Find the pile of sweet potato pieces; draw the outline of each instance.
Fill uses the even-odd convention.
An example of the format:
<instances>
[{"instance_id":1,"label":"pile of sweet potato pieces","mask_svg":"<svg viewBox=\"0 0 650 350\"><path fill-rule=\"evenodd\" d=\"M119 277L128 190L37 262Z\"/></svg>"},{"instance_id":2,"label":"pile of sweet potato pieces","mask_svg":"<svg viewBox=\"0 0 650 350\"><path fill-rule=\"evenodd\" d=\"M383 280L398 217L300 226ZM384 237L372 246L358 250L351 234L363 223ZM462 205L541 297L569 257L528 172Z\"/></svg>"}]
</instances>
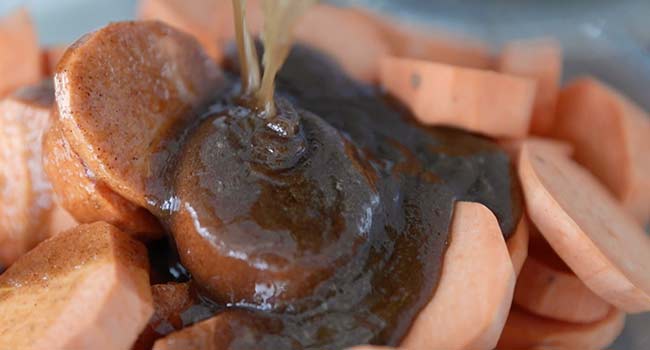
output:
<instances>
[{"instance_id":1,"label":"pile of sweet potato pieces","mask_svg":"<svg viewBox=\"0 0 650 350\"><path fill-rule=\"evenodd\" d=\"M402 345L409 349L509 349L564 348L600 349L609 345L622 331L625 313L650 311L650 239L643 229L650 219L650 115L609 86L593 78L581 78L561 87L562 54L558 43L549 39L511 42L496 54L479 42L407 27L363 10L317 5L307 13L296 32L297 40L327 52L354 78L377 85L402 102L422 124L454 126L494 138L512 155L524 193L527 212L513 236L505 242L493 213L479 203L457 203L440 283L434 297L416 319ZM151 285L144 241L160 236L162 228L134 196L102 170L103 159L87 157L66 141L74 141L76 119L61 119L59 109L71 108L69 99L55 98L50 81L63 50L59 48L40 48L29 15L22 9L0 20L0 265L9 267L0 277L0 348L97 349L174 349L209 349L211 331L235 313L220 314L158 340L152 330L164 319L178 316L190 304L186 285ZM220 62L234 34L230 0L142 0L140 18L161 20L195 37L215 64ZM170 50L181 57L198 45L179 37L177 44L185 50L172 51L175 43L150 41L152 52ZM259 32L263 20L258 1L248 1L248 19L253 32ZM70 76L84 73L80 54L63 61ZM199 93L177 103L185 107L203 98Z\"/></svg>"}]
</instances>

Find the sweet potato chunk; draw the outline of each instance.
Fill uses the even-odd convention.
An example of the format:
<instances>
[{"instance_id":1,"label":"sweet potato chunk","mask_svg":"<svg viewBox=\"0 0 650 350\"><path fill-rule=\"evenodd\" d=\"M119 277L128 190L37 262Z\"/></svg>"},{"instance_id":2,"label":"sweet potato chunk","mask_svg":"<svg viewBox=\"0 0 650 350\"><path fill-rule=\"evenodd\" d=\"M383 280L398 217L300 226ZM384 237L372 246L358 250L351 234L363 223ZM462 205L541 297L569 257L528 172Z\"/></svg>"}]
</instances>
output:
<instances>
[{"instance_id":1,"label":"sweet potato chunk","mask_svg":"<svg viewBox=\"0 0 650 350\"><path fill-rule=\"evenodd\" d=\"M497 348L499 350L510 350L527 349L539 346L545 349L603 349L612 343L622 331L625 321L625 314L612 307L607 316L602 320L592 323L571 323L552 320L532 315L513 306Z\"/></svg>"},{"instance_id":2,"label":"sweet potato chunk","mask_svg":"<svg viewBox=\"0 0 650 350\"><path fill-rule=\"evenodd\" d=\"M14 263L0 278L0 344L7 349L103 349L111 350L129 349L139 332L146 324L153 311L148 273L147 253L144 246L105 222L88 225L82 225L48 239Z\"/></svg>"},{"instance_id":3,"label":"sweet potato chunk","mask_svg":"<svg viewBox=\"0 0 650 350\"><path fill-rule=\"evenodd\" d=\"M45 83L40 85L25 88L0 101L0 265L8 266L16 259L49 235L48 221L53 207L52 197L50 185L41 166L42 150L41 144L42 134L49 121L49 110L53 102L53 90L49 84Z\"/></svg>"},{"instance_id":4,"label":"sweet potato chunk","mask_svg":"<svg viewBox=\"0 0 650 350\"><path fill-rule=\"evenodd\" d=\"M177 126L193 118L197 109L204 105L218 92L223 80L221 71L193 38L159 22L123 22L112 24L81 39L70 47L58 65L55 80L57 106L60 113L61 128L72 149L96 176L113 190L141 207L145 205L145 180L155 172L152 157L162 147L161 143L171 134L176 133Z\"/></svg>"},{"instance_id":5,"label":"sweet potato chunk","mask_svg":"<svg viewBox=\"0 0 650 350\"><path fill-rule=\"evenodd\" d=\"M418 315L401 345L407 349L492 349L496 344L510 308L516 277L507 247L495 216L488 208L479 203L459 202L455 208L451 229L451 243L447 250L438 287L433 298Z\"/></svg>"},{"instance_id":6,"label":"sweet potato chunk","mask_svg":"<svg viewBox=\"0 0 650 350\"><path fill-rule=\"evenodd\" d=\"M514 41L509 43L503 48L497 67L499 72L530 78L537 82L537 90L530 130L532 134L546 135L551 131L554 122L559 89L562 73L562 54L560 45L557 41L550 39L535 39L531 40Z\"/></svg>"},{"instance_id":7,"label":"sweet potato chunk","mask_svg":"<svg viewBox=\"0 0 650 350\"><path fill-rule=\"evenodd\" d=\"M160 236L163 230L156 218L143 208L133 204L114 192L103 182L95 178L93 173L71 148L60 129L60 121L55 121L44 136L43 145L44 149L43 164L60 204L65 208L81 223L90 223L98 221L105 221L141 239L152 239Z\"/></svg>"},{"instance_id":8,"label":"sweet potato chunk","mask_svg":"<svg viewBox=\"0 0 650 350\"><path fill-rule=\"evenodd\" d=\"M535 82L531 80L489 71L484 71L419 60L388 57L382 59L380 76L382 85L387 91L400 100L411 110L419 121L428 125L448 125L495 137L516 138L523 138L528 131L535 94Z\"/></svg>"},{"instance_id":9,"label":"sweet potato chunk","mask_svg":"<svg viewBox=\"0 0 650 350\"><path fill-rule=\"evenodd\" d=\"M517 282L514 299L515 304L533 314L557 320L570 322L583 323L595 322L604 319L610 309L609 305L585 286L557 255L540 234L536 234L531 241L530 253Z\"/></svg>"},{"instance_id":10,"label":"sweet potato chunk","mask_svg":"<svg viewBox=\"0 0 650 350\"><path fill-rule=\"evenodd\" d=\"M596 80L589 78L583 78L574 81L562 90L559 101L555 136L572 144L575 149L575 159L598 177L642 224L646 224L650 218L650 162L648 158L650 151L650 116L638 106L611 88Z\"/></svg>"},{"instance_id":11,"label":"sweet potato chunk","mask_svg":"<svg viewBox=\"0 0 650 350\"><path fill-rule=\"evenodd\" d=\"M628 312L650 311L650 239L630 214L624 211L614 198L589 172L565 156L534 144L525 144L522 149L519 164L519 174L529 215L536 226L557 253L586 285L599 296L608 302Z\"/></svg>"},{"instance_id":12,"label":"sweet potato chunk","mask_svg":"<svg viewBox=\"0 0 650 350\"><path fill-rule=\"evenodd\" d=\"M0 97L4 96L16 89L24 86L37 83L41 78L41 56L36 31L29 15L25 9L19 9L0 19Z\"/></svg>"}]
</instances>

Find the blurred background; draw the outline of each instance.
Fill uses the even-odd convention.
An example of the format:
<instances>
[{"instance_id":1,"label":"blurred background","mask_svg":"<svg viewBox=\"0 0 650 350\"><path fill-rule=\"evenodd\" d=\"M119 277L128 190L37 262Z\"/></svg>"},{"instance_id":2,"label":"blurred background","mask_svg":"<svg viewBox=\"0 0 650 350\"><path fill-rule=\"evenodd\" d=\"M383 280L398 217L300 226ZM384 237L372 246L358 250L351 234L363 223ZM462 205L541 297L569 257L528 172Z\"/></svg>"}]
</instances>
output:
<instances>
[{"instance_id":1,"label":"blurred background","mask_svg":"<svg viewBox=\"0 0 650 350\"><path fill-rule=\"evenodd\" d=\"M561 41L565 54L565 79L586 74L594 75L620 89L642 106L650 111L650 0L516 0L348 0L333 0L334 3L369 7L407 22L415 22L470 35L492 44L495 48L510 39L540 36L553 36ZM135 18L137 0L0 0L0 15L19 6L26 6L35 19L38 29L42 44L67 44L89 31L100 27L108 22ZM650 315L629 316L626 330L612 348L622 350L641 350L650 349Z\"/></svg>"}]
</instances>

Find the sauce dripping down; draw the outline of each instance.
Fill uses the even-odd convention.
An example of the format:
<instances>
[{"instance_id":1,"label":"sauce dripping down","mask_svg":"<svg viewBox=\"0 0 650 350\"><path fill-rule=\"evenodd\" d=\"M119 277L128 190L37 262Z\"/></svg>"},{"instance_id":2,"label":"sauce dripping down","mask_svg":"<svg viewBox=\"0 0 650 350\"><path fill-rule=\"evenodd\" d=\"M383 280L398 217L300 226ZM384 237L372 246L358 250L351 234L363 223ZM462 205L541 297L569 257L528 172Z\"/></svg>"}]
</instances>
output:
<instances>
[{"instance_id":1,"label":"sauce dripping down","mask_svg":"<svg viewBox=\"0 0 650 350\"><path fill-rule=\"evenodd\" d=\"M152 177L151 203L164 203L148 208L163 221L171 233L181 261L197 290L223 311L217 315L238 325L227 329L232 334L214 348L235 349L339 349L364 343L398 346L417 314L435 294L448 239L454 201L462 200L482 202L496 214L505 237L512 233L521 213L521 203L508 156L487 139L457 130L419 126L406 111L371 87L354 82L333 62L314 50L299 46L291 48L291 28L310 1L265 1L268 24L265 28L264 76L260 82L254 44L245 28L244 2L235 0L239 61L232 70L227 90L221 92L207 112L179 131L151 169L159 169Z\"/></svg>"}]
</instances>

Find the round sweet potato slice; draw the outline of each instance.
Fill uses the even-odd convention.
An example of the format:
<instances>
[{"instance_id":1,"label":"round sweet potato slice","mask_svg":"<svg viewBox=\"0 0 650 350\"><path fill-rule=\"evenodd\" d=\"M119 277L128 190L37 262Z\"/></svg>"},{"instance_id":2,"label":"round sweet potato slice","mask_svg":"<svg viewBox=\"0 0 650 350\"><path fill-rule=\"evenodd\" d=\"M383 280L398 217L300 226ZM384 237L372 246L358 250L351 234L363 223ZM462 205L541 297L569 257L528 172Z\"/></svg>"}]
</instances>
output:
<instances>
[{"instance_id":1,"label":"round sweet potato slice","mask_svg":"<svg viewBox=\"0 0 650 350\"><path fill-rule=\"evenodd\" d=\"M517 226L513 235L507 240L507 246L511 259L516 275L519 275L528 255L529 245L529 227L528 220L525 214L523 214Z\"/></svg>"},{"instance_id":2,"label":"round sweet potato slice","mask_svg":"<svg viewBox=\"0 0 650 350\"><path fill-rule=\"evenodd\" d=\"M105 221L139 238L146 239L153 239L161 236L163 230L156 218L143 208L128 201L113 191L104 183L94 178L93 172L88 169L80 158L71 148L61 131L59 121L55 121L45 134L43 141L43 165L50 181L59 203L81 223L90 223L98 221Z\"/></svg>"},{"instance_id":3,"label":"round sweet potato slice","mask_svg":"<svg viewBox=\"0 0 650 350\"><path fill-rule=\"evenodd\" d=\"M509 350L528 349L538 347L546 349L603 349L612 343L622 331L625 321L625 313L611 307L605 319L592 323L570 323L548 319L530 314L514 306L511 311L497 347L498 350Z\"/></svg>"},{"instance_id":4,"label":"round sweet potato slice","mask_svg":"<svg viewBox=\"0 0 650 350\"><path fill-rule=\"evenodd\" d=\"M566 156L531 143L526 143L522 148L519 164L519 173L530 218L556 252L589 288L606 301L628 312L650 311L650 239L635 220L591 174Z\"/></svg>"},{"instance_id":5,"label":"round sweet potato slice","mask_svg":"<svg viewBox=\"0 0 650 350\"><path fill-rule=\"evenodd\" d=\"M557 320L570 322L583 323L595 322L605 318L610 309L610 305L592 292L584 284L555 253L542 236L538 234L531 239L531 245L528 258L518 279L515 291L514 303L523 309L533 314Z\"/></svg>"},{"instance_id":6,"label":"round sweet potato slice","mask_svg":"<svg viewBox=\"0 0 650 350\"><path fill-rule=\"evenodd\" d=\"M41 57L36 30L28 13L23 7L0 18L0 96L4 96L23 86L36 83L42 78L41 73Z\"/></svg>"},{"instance_id":7,"label":"round sweet potato slice","mask_svg":"<svg viewBox=\"0 0 650 350\"><path fill-rule=\"evenodd\" d=\"M53 207L51 187L41 165L42 152L41 141L43 132L49 121L49 110L53 102L53 89L47 84L39 84L22 89L0 101L0 264L7 266L48 236L49 231L47 222Z\"/></svg>"},{"instance_id":8,"label":"round sweet potato slice","mask_svg":"<svg viewBox=\"0 0 650 350\"><path fill-rule=\"evenodd\" d=\"M495 216L488 208L479 203L459 202L455 208L451 229L451 243L446 252L440 281L434 297L419 314L401 345L408 349L494 349L510 309L516 277L507 247Z\"/></svg>"},{"instance_id":9,"label":"round sweet potato slice","mask_svg":"<svg viewBox=\"0 0 650 350\"><path fill-rule=\"evenodd\" d=\"M195 39L160 22L122 22L111 24L100 30L84 37L70 47L59 62L55 75L56 100L63 132L71 147L99 180L103 181L113 190L129 200L141 206L145 205L145 181L154 171L151 161L153 154L158 151L167 136L176 132L178 125L192 119L210 100L218 91L223 82L222 73L213 60L208 57Z\"/></svg>"}]
</instances>

